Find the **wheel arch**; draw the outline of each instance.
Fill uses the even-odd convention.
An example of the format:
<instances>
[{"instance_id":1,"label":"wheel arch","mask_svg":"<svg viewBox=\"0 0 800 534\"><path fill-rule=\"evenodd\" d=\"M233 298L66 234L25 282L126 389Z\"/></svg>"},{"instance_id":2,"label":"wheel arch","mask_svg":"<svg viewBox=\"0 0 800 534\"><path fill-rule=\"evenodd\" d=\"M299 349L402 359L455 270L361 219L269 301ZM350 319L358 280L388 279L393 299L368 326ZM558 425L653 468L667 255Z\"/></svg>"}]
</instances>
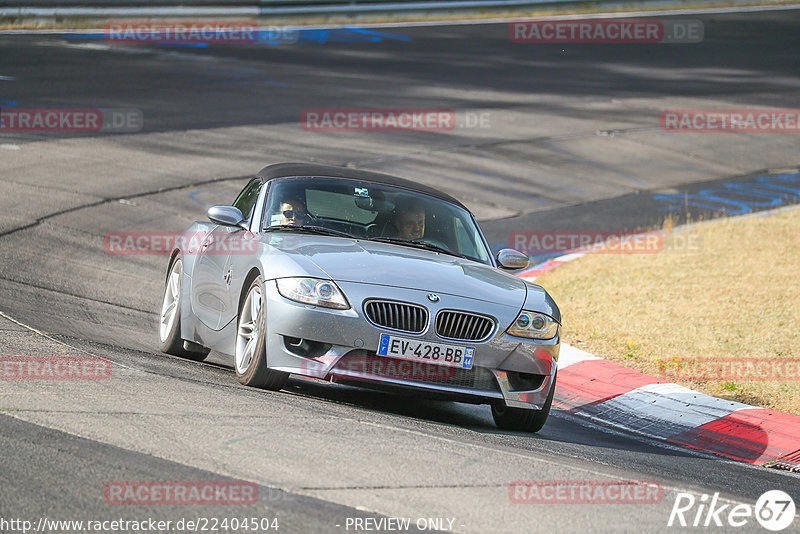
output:
<instances>
[{"instance_id":1,"label":"wheel arch","mask_svg":"<svg viewBox=\"0 0 800 534\"><path fill-rule=\"evenodd\" d=\"M164 278L165 284L173 265L175 261L178 257L180 253L180 249L176 248L171 252L169 259L166 270Z\"/></svg>"},{"instance_id":2,"label":"wheel arch","mask_svg":"<svg viewBox=\"0 0 800 534\"><path fill-rule=\"evenodd\" d=\"M247 292L254 279L261 274L263 281L263 274L261 270L257 266L253 266L245 277L242 286L240 290L239 297L237 303L237 317L241 311L241 307Z\"/></svg>"}]
</instances>

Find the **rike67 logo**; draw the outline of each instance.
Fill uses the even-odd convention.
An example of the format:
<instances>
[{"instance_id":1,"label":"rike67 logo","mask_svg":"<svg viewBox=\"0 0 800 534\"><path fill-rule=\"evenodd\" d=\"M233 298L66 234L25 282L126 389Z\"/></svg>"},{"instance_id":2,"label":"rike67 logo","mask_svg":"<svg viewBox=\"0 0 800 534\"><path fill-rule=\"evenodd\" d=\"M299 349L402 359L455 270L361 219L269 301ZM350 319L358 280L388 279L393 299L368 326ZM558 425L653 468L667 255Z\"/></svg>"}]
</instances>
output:
<instances>
[{"instance_id":1,"label":"rike67 logo","mask_svg":"<svg viewBox=\"0 0 800 534\"><path fill-rule=\"evenodd\" d=\"M667 525L683 527L734 527L753 526L752 522L753 518L765 529L776 532L787 529L794 522L796 511L795 503L791 496L780 490L770 490L761 495L753 506L743 503L735 504L731 503L721 504L718 492L711 496L703 494L699 498L692 494L681 492L677 494Z\"/></svg>"}]
</instances>

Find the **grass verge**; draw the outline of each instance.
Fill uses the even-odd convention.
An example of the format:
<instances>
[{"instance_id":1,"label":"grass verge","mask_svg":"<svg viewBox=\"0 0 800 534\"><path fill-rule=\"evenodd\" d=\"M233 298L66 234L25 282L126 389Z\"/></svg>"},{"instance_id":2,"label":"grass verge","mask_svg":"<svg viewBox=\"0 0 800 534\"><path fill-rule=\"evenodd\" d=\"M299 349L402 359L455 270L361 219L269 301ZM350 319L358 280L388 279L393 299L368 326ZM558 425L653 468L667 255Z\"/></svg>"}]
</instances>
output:
<instances>
[{"instance_id":1,"label":"grass verge","mask_svg":"<svg viewBox=\"0 0 800 534\"><path fill-rule=\"evenodd\" d=\"M665 250L655 254L590 254L546 274L537 281L551 293L563 311L563 341L628 367L719 397L800 415L800 351L800 208L793 208L777 213L711 221L678 233L665 226ZM682 246L688 235L693 235L694 251ZM793 373L794 380L785 380Z\"/></svg>"}]
</instances>

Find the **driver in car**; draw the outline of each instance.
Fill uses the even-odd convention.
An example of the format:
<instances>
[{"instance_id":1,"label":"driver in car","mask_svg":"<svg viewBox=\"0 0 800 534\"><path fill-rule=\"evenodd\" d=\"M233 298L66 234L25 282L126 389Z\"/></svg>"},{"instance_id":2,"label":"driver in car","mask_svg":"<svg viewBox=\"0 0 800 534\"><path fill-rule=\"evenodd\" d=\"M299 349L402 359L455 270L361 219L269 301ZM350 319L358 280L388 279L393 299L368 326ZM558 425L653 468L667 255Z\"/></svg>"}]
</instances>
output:
<instances>
[{"instance_id":1,"label":"driver in car","mask_svg":"<svg viewBox=\"0 0 800 534\"><path fill-rule=\"evenodd\" d=\"M273 217L273 224L275 224L277 218L277 224L281 225L296 226L303 226L308 220L308 214L303 203L299 199L293 198L295 199L289 198L280 203L278 214Z\"/></svg>"},{"instance_id":2,"label":"driver in car","mask_svg":"<svg viewBox=\"0 0 800 534\"><path fill-rule=\"evenodd\" d=\"M395 215L394 224L397 230L397 238L409 240L421 239L425 232L425 223L426 213L424 207L413 200L409 198L403 198L396 203L394 211Z\"/></svg>"}]
</instances>

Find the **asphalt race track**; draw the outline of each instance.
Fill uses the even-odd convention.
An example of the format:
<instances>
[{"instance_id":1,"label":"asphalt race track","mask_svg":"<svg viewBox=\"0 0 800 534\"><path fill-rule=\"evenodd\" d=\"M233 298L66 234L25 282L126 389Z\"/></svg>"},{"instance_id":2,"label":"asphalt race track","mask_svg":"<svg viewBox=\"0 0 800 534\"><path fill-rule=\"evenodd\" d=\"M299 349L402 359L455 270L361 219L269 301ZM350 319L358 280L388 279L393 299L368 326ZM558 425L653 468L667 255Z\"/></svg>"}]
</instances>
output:
<instances>
[{"instance_id":1,"label":"asphalt race track","mask_svg":"<svg viewBox=\"0 0 800 534\"><path fill-rule=\"evenodd\" d=\"M677 493L720 494L724 502L751 504L766 490L782 489L800 500L800 477L667 446L594 424L557 410L537 436L497 431L488 407L429 401L298 380L278 394L239 386L229 362L215 353L203 364L158 354L156 326L166 263L164 256L108 254L103 237L112 231L181 231L213 204L230 202L250 174L273 162L310 161L385 171L436 186L463 200L477 214L492 244L507 242L510 231L549 228L630 229L658 223L668 212L656 198L761 173L798 171L800 136L786 133L666 133L658 126L661 110L700 108L795 108L800 94L800 11L688 15L704 24L703 42L680 44L526 44L510 42L507 24L474 24L309 32L293 43L212 45L205 47L112 44L95 35L0 34L0 106L4 108L93 108L135 110L142 119L140 131L129 133L0 133L0 356L96 355L113 361L111 378L94 381L1 381L0 390L0 519L162 519L243 517L278 518L281 532L353 532L353 519L399 517L453 519L433 524L460 532L664 532ZM114 481L249 481L259 486L259 501L245 506L119 506L104 500L103 488ZM653 480L664 487L663 499L655 504L515 504L509 497L509 484L523 480ZM303 110L324 108L453 109L457 127L445 132L322 132L303 128Z\"/></svg>"}]
</instances>

